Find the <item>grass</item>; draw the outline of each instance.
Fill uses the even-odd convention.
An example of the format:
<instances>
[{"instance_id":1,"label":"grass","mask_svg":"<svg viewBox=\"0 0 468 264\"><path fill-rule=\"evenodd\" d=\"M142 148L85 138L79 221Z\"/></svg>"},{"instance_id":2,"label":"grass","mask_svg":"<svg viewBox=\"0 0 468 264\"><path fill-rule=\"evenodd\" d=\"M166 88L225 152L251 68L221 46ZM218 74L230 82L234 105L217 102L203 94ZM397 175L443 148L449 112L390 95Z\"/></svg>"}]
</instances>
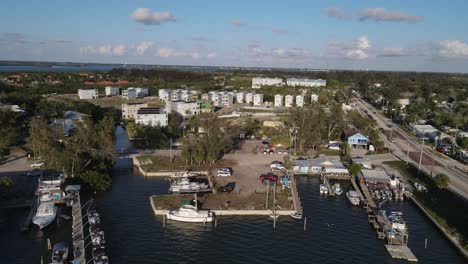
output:
<instances>
[{"instance_id":1,"label":"grass","mask_svg":"<svg viewBox=\"0 0 468 264\"><path fill-rule=\"evenodd\" d=\"M415 198L438 223L442 226L453 236L457 237L463 247L468 248L468 201L449 190L445 189L440 189L436 187L434 182L430 176L423 174L418 174L417 169L413 165L408 165L401 161L386 161L384 163L396 169L406 178L412 181L416 181L423 182L428 188L428 192L415 192Z\"/></svg>"},{"instance_id":2,"label":"grass","mask_svg":"<svg viewBox=\"0 0 468 264\"><path fill-rule=\"evenodd\" d=\"M339 150L327 149L325 148L321 148L317 150L318 155L319 154L323 154L329 156L339 156L341 155L341 151Z\"/></svg>"},{"instance_id":3,"label":"grass","mask_svg":"<svg viewBox=\"0 0 468 264\"><path fill-rule=\"evenodd\" d=\"M178 156L173 157L173 158L172 162L169 162L169 157L167 156L140 156L139 159L142 164L143 169L148 172L165 171L171 171L185 169L186 165L185 161L180 157Z\"/></svg>"}]
</instances>

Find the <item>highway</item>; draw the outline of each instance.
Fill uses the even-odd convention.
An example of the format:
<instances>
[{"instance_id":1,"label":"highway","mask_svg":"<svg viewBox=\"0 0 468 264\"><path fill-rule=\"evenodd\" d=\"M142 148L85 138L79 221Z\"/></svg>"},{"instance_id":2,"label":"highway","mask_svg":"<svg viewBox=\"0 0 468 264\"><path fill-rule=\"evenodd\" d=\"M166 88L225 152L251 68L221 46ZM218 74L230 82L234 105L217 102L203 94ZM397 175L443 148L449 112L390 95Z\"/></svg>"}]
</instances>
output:
<instances>
[{"instance_id":1,"label":"highway","mask_svg":"<svg viewBox=\"0 0 468 264\"><path fill-rule=\"evenodd\" d=\"M421 152L422 144L412 137L407 135L408 134L395 124L388 118L381 114L378 110L368 103L361 99L355 99L356 109L363 115L370 114L377 123L378 128L382 128L385 130L392 131L393 137L396 140L392 143L382 132L381 137L386 146L393 150L394 155L405 161L411 162L413 164L418 167L420 159L422 160L420 169L430 175L436 175L440 173L444 173L449 176L450 180L449 189L468 200L468 174L464 171L465 165L455 160L448 157L441 157L437 154L434 154L435 150L431 150L431 146L424 145L422 156L421 159Z\"/></svg>"}]
</instances>

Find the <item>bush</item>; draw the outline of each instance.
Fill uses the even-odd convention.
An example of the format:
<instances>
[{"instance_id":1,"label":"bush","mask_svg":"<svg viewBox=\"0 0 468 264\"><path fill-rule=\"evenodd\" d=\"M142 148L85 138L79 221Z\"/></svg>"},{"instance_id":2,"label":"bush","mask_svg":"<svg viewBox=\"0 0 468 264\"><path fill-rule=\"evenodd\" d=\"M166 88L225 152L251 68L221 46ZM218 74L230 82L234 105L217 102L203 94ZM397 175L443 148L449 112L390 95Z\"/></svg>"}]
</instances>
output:
<instances>
[{"instance_id":1,"label":"bush","mask_svg":"<svg viewBox=\"0 0 468 264\"><path fill-rule=\"evenodd\" d=\"M105 173L100 173L96 171L86 171L81 175L81 179L87 186L96 191L106 191L110 189L112 181L109 175Z\"/></svg>"}]
</instances>

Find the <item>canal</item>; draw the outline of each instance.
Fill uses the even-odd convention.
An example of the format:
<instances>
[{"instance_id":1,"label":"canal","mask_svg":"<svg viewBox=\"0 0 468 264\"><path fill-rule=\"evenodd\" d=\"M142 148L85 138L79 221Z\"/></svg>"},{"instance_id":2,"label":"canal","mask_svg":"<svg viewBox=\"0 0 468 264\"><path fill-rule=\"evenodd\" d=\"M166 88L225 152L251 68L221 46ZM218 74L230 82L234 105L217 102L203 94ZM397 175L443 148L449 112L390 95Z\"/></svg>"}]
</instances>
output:
<instances>
[{"instance_id":1,"label":"canal","mask_svg":"<svg viewBox=\"0 0 468 264\"><path fill-rule=\"evenodd\" d=\"M161 219L154 215L149 204L149 196L155 194L163 194L167 192L167 181L163 179L142 177L132 167L130 159L121 159L116 162L112 191L95 196L95 206L101 212L108 243L107 251L112 263L287 263L405 263L406 261L392 259L368 222L364 208L351 206L345 196L325 197L319 195L319 179L315 177L297 177L298 189L307 219L307 229L304 233L302 221L281 216L274 231L272 219L265 217L219 217L217 228L200 224L188 224L172 222L163 227ZM45 255L47 251L47 236L54 242L69 236L70 228L65 219L59 225L55 224L44 231L38 231L36 227L26 234L19 233L19 224L28 212L24 210L2 210L0 214L0 245L3 253L0 259L0 263L40 263L41 254ZM421 263L466 263L466 261L435 227L410 202L386 203L387 209L403 211L409 230L409 246ZM130 146L123 129L119 127L116 131L117 139L116 148L120 149ZM427 249L424 248L424 240L428 238ZM350 187L342 184L345 190Z\"/></svg>"}]
</instances>

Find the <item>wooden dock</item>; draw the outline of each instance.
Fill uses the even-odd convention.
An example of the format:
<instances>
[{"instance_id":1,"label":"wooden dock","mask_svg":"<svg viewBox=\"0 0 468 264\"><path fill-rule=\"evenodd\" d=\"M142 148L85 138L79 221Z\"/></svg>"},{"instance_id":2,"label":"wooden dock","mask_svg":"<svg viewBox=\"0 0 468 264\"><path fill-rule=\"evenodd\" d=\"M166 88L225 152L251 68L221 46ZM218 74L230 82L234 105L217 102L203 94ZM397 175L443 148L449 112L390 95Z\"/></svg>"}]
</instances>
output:
<instances>
[{"instance_id":1,"label":"wooden dock","mask_svg":"<svg viewBox=\"0 0 468 264\"><path fill-rule=\"evenodd\" d=\"M335 194L332 188L331 189L331 185L327 176L324 175L323 177L323 181L324 183L327 187L328 191L328 195L332 196L336 195Z\"/></svg>"},{"instance_id":2,"label":"wooden dock","mask_svg":"<svg viewBox=\"0 0 468 264\"><path fill-rule=\"evenodd\" d=\"M295 181L295 176L293 172L291 172L290 175L291 175L290 177L291 193L293 197L293 203L295 211L299 214L303 214L303 210L300 199L298 194L296 180Z\"/></svg>"},{"instance_id":3,"label":"wooden dock","mask_svg":"<svg viewBox=\"0 0 468 264\"><path fill-rule=\"evenodd\" d=\"M73 249L75 261L77 261L73 263L86 264L85 253L84 239L83 226L83 221L81 204L79 192L74 197L72 208L72 217L73 221L72 225L72 229Z\"/></svg>"},{"instance_id":4,"label":"wooden dock","mask_svg":"<svg viewBox=\"0 0 468 264\"><path fill-rule=\"evenodd\" d=\"M407 246L403 245L386 245L384 246L388 249L387 250L392 257L392 258L403 259L414 262L418 261L416 257Z\"/></svg>"},{"instance_id":5,"label":"wooden dock","mask_svg":"<svg viewBox=\"0 0 468 264\"><path fill-rule=\"evenodd\" d=\"M377 208L377 206L374 201L366 185L365 184L360 182L360 186L363 193L366 201L368 205L372 208Z\"/></svg>"},{"instance_id":6,"label":"wooden dock","mask_svg":"<svg viewBox=\"0 0 468 264\"><path fill-rule=\"evenodd\" d=\"M21 232L25 232L29 231L29 230L33 216L34 216L39 205L38 200L36 196L33 197L32 202L30 209L30 210L25 220L21 226L20 228Z\"/></svg>"},{"instance_id":7,"label":"wooden dock","mask_svg":"<svg viewBox=\"0 0 468 264\"><path fill-rule=\"evenodd\" d=\"M353 187L358 194L361 200L363 201L365 200L364 197L361 192L356 182L354 177L350 177L352 178L350 180L353 186Z\"/></svg>"}]
</instances>

